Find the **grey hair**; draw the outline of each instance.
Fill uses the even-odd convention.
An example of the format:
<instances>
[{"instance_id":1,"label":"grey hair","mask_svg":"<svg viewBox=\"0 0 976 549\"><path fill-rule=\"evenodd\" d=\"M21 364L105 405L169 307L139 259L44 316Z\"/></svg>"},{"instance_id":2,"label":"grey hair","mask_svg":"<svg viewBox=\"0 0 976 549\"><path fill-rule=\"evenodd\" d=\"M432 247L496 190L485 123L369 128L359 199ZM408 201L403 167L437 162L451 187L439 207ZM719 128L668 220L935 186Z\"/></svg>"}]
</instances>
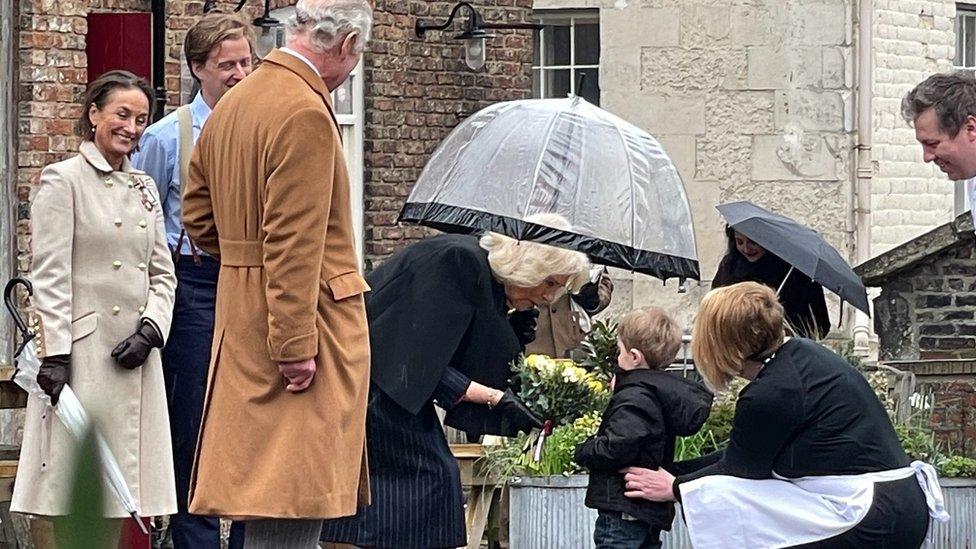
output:
<instances>
[{"instance_id":1,"label":"grey hair","mask_svg":"<svg viewBox=\"0 0 976 549\"><path fill-rule=\"evenodd\" d=\"M286 22L286 31L288 39L300 35L307 35L311 47L319 53L330 52L336 47L351 33L357 33L356 53L361 53L370 39L373 21L373 10L368 0L299 0L295 6L294 15Z\"/></svg>"},{"instance_id":2,"label":"grey hair","mask_svg":"<svg viewBox=\"0 0 976 549\"><path fill-rule=\"evenodd\" d=\"M934 74L919 84L905 95L901 104L902 117L911 125L920 114L933 107L939 122L939 127L951 137L955 137L966 122L967 117L976 115L976 78L971 70L960 70L949 73Z\"/></svg>"},{"instance_id":3,"label":"grey hair","mask_svg":"<svg viewBox=\"0 0 976 549\"><path fill-rule=\"evenodd\" d=\"M480 238L480 246L488 252L488 261L493 273L502 282L514 286L528 288L540 285L549 277L555 275L569 276L568 285L570 290L575 293L587 281L590 263L586 255L580 252L529 241L520 241L510 237L493 232L489 232ZM527 216L526 221L564 230L570 228L569 222L559 214L545 213Z\"/></svg>"}]
</instances>

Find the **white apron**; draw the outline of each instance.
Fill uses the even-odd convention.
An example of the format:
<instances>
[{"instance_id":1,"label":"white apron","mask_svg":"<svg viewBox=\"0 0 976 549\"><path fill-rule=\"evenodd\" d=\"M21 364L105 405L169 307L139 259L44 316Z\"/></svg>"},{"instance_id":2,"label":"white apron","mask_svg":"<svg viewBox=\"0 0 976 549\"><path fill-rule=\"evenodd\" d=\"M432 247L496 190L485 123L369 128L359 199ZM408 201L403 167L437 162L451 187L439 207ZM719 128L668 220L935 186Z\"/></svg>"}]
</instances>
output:
<instances>
[{"instance_id":1,"label":"white apron","mask_svg":"<svg viewBox=\"0 0 976 549\"><path fill-rule=\"evenodd\" d=\"M931 518L942 522L949 521L936 472L931 465L916 460L910 466L893 470L857 475L814 476L791 479L783 478L757 480L721 475L707 476L681 484L682 507L693 547L700 549L732 547L781 548L824 540L842 534L857 525L869 511L873 500L875 483L899 480L915 475L924 493Z\"/></svg>"}]
</instances>

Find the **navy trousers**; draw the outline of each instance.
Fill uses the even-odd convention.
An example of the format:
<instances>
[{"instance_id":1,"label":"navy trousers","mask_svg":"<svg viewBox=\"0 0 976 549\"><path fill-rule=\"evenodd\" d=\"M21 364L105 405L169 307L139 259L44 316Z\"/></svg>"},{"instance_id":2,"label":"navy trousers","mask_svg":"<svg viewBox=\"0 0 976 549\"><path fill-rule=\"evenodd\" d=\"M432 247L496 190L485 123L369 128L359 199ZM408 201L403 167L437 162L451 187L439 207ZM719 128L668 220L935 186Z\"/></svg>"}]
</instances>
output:
<instances>
[{"instance_id":1,"label":"navy trousers","mask_svg":"<svg viewBox=\"0 0 976 549\"><path fill-rule=\"evenodd\" d=\"M175 270L178 281L171 330L162 354L173 450L178 512L170 518L170 528L174 549L219 549L219 519L189 514L187 510L189 486L205 395L214 325L216 290L220 263L209 257L200 257L201 265L196 265L191 256L181 256ZM234 523L231 530L230 549L243 548L243 523Z\"/></svg>"}]
</instances>

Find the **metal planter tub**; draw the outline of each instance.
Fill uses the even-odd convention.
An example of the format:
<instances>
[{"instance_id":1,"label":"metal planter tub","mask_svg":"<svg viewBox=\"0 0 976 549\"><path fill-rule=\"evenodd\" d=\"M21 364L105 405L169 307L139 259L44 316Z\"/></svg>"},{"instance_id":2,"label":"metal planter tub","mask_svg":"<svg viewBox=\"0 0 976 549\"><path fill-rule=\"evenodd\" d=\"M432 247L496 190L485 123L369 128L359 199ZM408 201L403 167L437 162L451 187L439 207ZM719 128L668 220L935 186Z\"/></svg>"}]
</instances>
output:
<instances>
[{"instance_id":1,"label":"metal planter tub","mask_svg":"<svg viewBox=\"0 0 976 549\"><path fill-rule=\"evenodd\" d=\"M521 477L511 480L509 488L509 525L510 547L521 549L535 549L594 548L593 533L597 512L592 509L586 508L584 504L588 475L573 475L571 476ZM672 531L662 536L665 549L690 549L691 545L681 519L676 518Z\"/></svg>"},{"instance_id":2,"label":"metal planter tub","mask_svg":"<svg viewBox=\"0 0 976 549\"><path fill-rule=\"evenodd\" d=\"M521 477L510 481L509 534L511 547L521 549L556 549L571 548L590 549L594 547L592 536L597 512L584 506L588 475L573 475L569 476ZM926 549L951 549L976 548L976 479L950 479L941 480L947 510L952 518L947 524L933 522ZM679 508L671 531L662 534L664 549L692 549Z\"/></svg>"}]
</instances>

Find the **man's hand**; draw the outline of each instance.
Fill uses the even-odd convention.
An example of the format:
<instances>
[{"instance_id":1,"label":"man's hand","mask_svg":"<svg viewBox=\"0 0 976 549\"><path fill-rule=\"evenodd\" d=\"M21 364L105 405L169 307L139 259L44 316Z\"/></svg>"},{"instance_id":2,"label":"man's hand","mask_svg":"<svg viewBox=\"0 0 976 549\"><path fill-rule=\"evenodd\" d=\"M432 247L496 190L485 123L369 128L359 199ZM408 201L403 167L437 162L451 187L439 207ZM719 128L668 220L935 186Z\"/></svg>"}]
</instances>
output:
<instances>
[{"instance_id":1,"label":"man's hand","mask_svg":"<svg viewBox=\"0 0 976 549\"><path fill-rule=\"evenodd\" d=\"M286 389L290 392L297 393L303 391L309 387L315 374L316 366L314 359L297 362L279 362L279 370L288 382Z\"/></svg>"}]
</instances>

